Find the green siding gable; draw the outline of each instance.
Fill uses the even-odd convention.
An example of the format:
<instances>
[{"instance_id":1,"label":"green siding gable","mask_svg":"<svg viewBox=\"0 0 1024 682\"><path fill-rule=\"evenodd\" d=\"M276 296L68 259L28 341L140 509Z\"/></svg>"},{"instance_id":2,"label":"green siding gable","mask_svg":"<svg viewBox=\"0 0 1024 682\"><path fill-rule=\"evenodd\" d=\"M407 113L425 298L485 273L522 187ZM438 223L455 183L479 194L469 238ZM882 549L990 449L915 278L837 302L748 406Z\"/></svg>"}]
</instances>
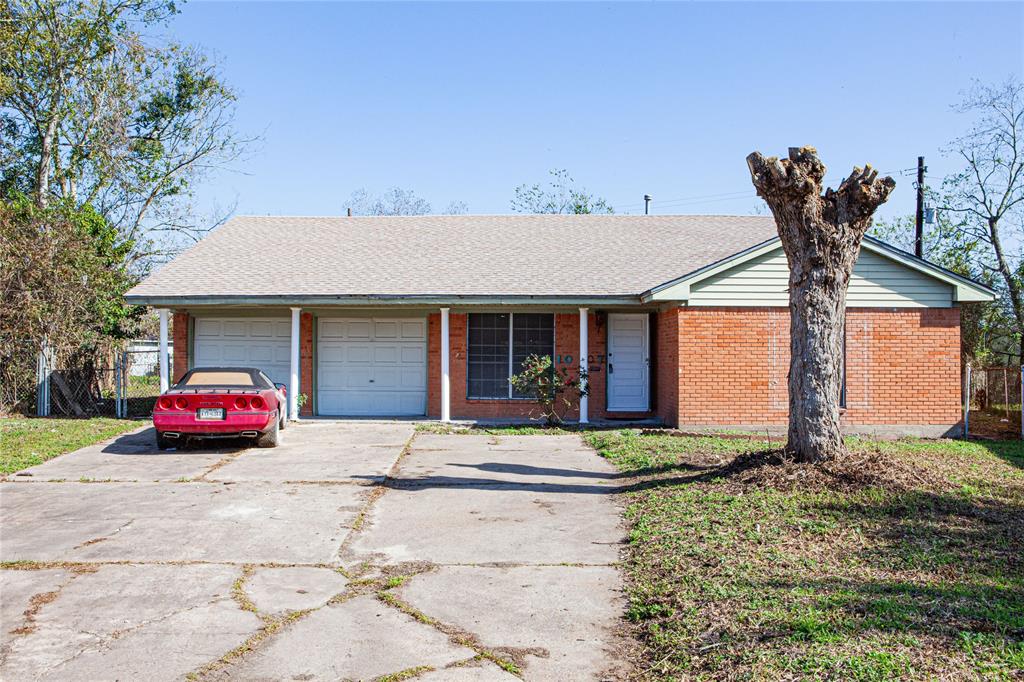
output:
<instances>
[{"instance_id":1,"label":"green siding gable","mask_svg":"<svg viewBox=\"0 0 1024 682\"><path fill-rule=\"evenodd\" d=\"M847 298L847 307L952 307L954 299L954 287L875 252L862 249L852 275ZM788 267L785 255L780 247L693 284L689 296L689 306L788 306Z\"/></svg>"}]
</instances>

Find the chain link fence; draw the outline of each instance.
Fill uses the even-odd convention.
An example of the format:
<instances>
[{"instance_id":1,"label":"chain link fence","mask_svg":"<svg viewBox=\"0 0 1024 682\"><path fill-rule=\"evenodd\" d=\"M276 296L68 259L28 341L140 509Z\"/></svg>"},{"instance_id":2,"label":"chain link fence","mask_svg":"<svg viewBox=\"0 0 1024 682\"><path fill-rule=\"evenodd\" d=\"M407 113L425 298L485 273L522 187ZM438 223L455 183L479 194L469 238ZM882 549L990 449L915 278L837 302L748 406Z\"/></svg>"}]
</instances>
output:
<instances>
[{"instance_id":1,"label":"chain link fence","mask_svg":"<svg viewBox=\"0 0 1024 682\"><path fill-rule=\"evenodd\" d=\"M40 353L36 413L41 416L140 418L150 416L160 391L159 366L159 350L155 343L147 341L130 342L125 350L113 351L99 363L93 361L73 366L63 365Z\"/></svg>"},{"instance_id":2,"label":"chain link fence","mask_svg":"<svg viewBox=\"0 0 1024 682\"><path fill-rule=\"evenodd\" d=\"M967 373L968 435L992 438L1021 438L1021 393L1022 367L971 367Z\"/></svg>"}]
</instances>

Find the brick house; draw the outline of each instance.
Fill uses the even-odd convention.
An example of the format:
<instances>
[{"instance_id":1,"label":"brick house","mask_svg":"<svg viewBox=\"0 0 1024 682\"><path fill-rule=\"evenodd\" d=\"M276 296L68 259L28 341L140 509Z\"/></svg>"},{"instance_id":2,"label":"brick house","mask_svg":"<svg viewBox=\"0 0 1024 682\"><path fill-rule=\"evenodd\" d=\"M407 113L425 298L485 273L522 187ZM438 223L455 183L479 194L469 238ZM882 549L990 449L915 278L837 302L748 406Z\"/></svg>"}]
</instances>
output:
<instances>
[{"instance_id":1,"label":"brick house","mask_svg":"<svg viewBox=\"0 0 1024 682\"><path fill-rule=\"evenodd\" d=\"M516 393L507 380L529 353L550 355L558 365L575 371L584 363L590 378L590 394L569 417L581 421L648 418L679 427L761 428L786 422L788 354L788 268L771 218L747 216L544 216L288 217L236 217L126 294L128 302L158 308L164 342L173 328L173 368L163 367L165 383L194 366L227 365L257 366L289 388L292 416L417 416L441 419L523 419L534 413L536 406ZM960 419L960 304L993 300L992 290L876 240L866 238L849 288L845 354L844 421L848 429L937 435L956 432Z\"/></svg>"}]
</instances>

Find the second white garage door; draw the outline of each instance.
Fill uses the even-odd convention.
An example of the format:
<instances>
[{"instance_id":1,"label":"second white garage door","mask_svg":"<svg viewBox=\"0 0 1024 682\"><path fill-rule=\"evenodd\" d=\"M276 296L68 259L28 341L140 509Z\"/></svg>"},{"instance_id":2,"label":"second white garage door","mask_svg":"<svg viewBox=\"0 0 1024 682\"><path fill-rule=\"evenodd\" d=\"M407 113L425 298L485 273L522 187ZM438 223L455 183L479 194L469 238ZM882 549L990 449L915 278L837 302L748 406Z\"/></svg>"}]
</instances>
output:
<instances>
[{"instance_id":1,"label":"second white garage door","mask_svg":"<svg viewBox=\"0 0 1024 682\"><path fill-rule=\"evenodd\" d=\"M422 318L319 318L317 348L317 408L320 415L415 416L426 414L426 381L427 367L426 320Z\"/></svg>"}]
</instances>

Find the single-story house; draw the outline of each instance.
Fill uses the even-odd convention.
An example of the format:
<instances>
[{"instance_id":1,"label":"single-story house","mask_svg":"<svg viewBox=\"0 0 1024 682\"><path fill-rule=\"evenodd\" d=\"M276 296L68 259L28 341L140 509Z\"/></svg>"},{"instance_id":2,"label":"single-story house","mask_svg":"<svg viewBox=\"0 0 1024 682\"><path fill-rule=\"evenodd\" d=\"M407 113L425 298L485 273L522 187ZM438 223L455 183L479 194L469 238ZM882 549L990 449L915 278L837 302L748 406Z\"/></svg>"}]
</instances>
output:
<instances>
[{"instance_id":1,"label":"single-story house","mask_svg":"<svg viewBox=\"0 0 1024 682\"><path fill-rule=\"evenodd\" d=\"M168 343L168 322L173 328L173 369L163 366L163 384L197 365L254 365L289 387L291 416L416 416L443 419L527 418L537 406L516 393L508 380L529 353L550 355L559 367L588 369L590 394L569 417L580 421L653 418L674 427L760 428L786 423L789 357L788 269L772 217L736 216L511 215L497 216L323 217L235 217L127 293L127 301L160 310L162 343ZM956 432L961 421L960 304L994 300L991 289L874 239L865 238L847 298L843 421L850 430L883 430L934 435Z\"/></svg>"}]
</instances>

